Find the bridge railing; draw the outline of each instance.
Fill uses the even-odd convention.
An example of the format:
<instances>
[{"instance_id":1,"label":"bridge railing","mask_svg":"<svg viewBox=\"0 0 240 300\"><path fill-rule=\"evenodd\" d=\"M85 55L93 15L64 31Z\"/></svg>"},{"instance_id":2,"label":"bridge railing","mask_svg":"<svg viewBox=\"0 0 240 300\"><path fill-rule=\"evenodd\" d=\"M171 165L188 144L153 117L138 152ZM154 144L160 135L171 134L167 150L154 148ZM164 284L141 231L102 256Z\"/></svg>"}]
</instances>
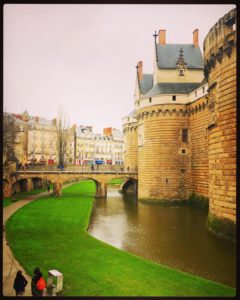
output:
<instances>
[{"instance_id":1,"label":"bridge railing","mask_svg":"<svg viewBox=\"0 0 240 300\"><path fill-rule=\"evenodd\" d=\"M135 175L139 174L137 172L123 171L96 171L94 170L86 171L60 170L31 170L27 169L29 170L19 170L14 172L14 174L107 174L126 175Z\"/></svg>"}]
</instances>

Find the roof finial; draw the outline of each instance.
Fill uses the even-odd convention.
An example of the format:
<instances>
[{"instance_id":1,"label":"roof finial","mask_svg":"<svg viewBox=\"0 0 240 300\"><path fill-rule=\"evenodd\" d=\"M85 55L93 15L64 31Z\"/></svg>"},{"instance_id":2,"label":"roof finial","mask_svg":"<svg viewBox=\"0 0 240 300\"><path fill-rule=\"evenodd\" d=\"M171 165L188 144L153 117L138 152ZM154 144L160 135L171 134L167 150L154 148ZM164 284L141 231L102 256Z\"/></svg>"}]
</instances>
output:
<instances>
[{"instance_id":1,"label":"roof finial","mask_svg":"<svg viewBox=\"0 0 240 300\"><path fill-rule=\"evenodd\" d=\"M155 34L153 36L155 40L155 44L156 43L156 39L158 35L156 31L155 30Z\"/></svg>"},{"instance_id":2,"label":"roof finial","mask_svg":"<svg viewBox=\"0 0 240 300\"><path fill-rule=\"evenodd\" d=\"M158 57L157 48L157 44L156 39L158 35L156 31L155 30L155 34L153 36L155 40L155 45L156 59L157 63L158 61Z\"/></svg>"}]
</instances>

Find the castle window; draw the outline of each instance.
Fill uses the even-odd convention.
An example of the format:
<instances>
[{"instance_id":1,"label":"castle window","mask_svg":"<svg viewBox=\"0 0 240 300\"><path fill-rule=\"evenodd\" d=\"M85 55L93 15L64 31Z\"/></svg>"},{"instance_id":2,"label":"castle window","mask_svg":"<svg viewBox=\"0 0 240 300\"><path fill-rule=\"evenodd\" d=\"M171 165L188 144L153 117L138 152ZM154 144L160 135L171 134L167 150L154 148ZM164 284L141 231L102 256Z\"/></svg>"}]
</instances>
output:
<instances>
[{"instance_id":1,"label":"castle window","mask_svg":"<svg viewBox=\"0 0 240 300\"><path fill-rule=\"evenodd\" d=\"M182 151L182 154L184 154L186 153L186 149L182 149L181 153Z\"/></svg>"},{"instance_id":2,"label":"castle window","mask_svg":"<svg viewBox=\"0 0 240 300\"><path fill-rule=\"evenodd\" d=\"M179 71L179 76L184 76L184 71L185 70L181 69Z\"/></svg>"},{"instance_id":3,"label":"castle window","mask_svg":"<svg viewBox=\"0 0 240 300\"><path fill-rule=\"evenodd\" d=\"M205 87L203 85L202 90L202 92L205 93Z\"/></svg>"},{"instance_id":4,"label":"castle window","mask_svg":"<svg viewBox=\"0 0 240 300\"><path fill-rule=\"evenodd\" d=\"M183 169L182 167L181 172L184 173L185 171L184 167Z\"/></svg>"},{"instance_id":5,"label":"castle window","mask_svg":"<svg viewBox=\"0 0 240 300\"><path fill-rule=\"evenodd\" d=\"M197 96L197 91L195 91L195 99Z\"/></svg>"},{"instance_id":6,"label":"castle window","mask_svg":"<svg viewBox=\"0 0 240 300\"><path fill-rule=\"evenodd\" d=\"M176 95L173 95L172 97L172 101L176 101Z\"/></svg>"},{"instance_id":7,"label":"castle window","mask_svg":"<svg viewBox=\"0 0 240 300\"><path fill-rule=\"evenodd\" d=\"M149 98L149 103L151 103L152 102L152 98L150 96Z\"/></svg>"},{"instance_id":8,"label":"castle window","mask_svg":"<svg viewBox=\"0 0 240 300\"><path fill-rule=\"evenodd\" d=\"M182 142L187 143L188 141L188 129L182 129Z\"/></svg>"}]
</instances>

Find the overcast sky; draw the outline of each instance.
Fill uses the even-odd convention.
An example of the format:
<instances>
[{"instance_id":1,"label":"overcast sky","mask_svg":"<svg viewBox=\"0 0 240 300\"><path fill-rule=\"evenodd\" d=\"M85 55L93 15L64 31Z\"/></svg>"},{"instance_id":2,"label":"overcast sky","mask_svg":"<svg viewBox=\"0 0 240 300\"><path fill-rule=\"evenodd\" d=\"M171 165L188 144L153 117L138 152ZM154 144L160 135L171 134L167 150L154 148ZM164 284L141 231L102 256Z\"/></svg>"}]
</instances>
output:
<instances>
[{"instance_id":1,"label":"overcast sky","mask_svg":"<svg viewBox=\"0 0 240 300\"><path fill-rule=\"evenodd\" d=\"M223 15L235 7L234 5L105 5L88 5L32 4L4 4L4 110L10 112L21 113L26 109L30 115L36 115L51 119L57 116L59 106L63 108L71 124L82 125L92 125L94 132L102 132L103 127L111 127L122 129L122 118L134 109L133 99L136 75L136 65L138 61L143 60L143 73L153 73L154 30L166 29L166 37L167 43L192 43L192 34L195 28L199 28L199 42L202 51L203 40L210 29Z\"/></svg>"}]
</instances>

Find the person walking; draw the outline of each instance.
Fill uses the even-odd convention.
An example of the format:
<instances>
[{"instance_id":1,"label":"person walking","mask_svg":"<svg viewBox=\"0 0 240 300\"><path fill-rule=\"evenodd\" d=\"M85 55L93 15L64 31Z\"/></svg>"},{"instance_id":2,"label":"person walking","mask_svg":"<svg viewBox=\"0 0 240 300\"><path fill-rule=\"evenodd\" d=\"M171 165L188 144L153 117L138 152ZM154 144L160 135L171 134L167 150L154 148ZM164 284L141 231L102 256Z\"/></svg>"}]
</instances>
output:
<instances>
[{"instance_id":1,"label":"person walking","mask_svg":"<svg viewBox=\"0 0 240 300\"><path fill-rule=\"evenodd\" d=\"M28 282L26 278L22 275L22 271L20 270L18 271L17 271L13 286L14 289L16 293L16 296L20 296L24 295L25 289L26 286Z\"/></svg>"},{"instance_id":2,"label":"person walking","mask_svg":"<svg viewBox=\"0 0 240 300\"><path fill-rule=\"evenodd\" d=\"M35 296L43 296L43 291L46 286L46 284L42 276L42 272L41 272L39 267L37 267L34 269L34 273L32 278L31 287L32 295Z\"/></svg>"}]
</instances>

